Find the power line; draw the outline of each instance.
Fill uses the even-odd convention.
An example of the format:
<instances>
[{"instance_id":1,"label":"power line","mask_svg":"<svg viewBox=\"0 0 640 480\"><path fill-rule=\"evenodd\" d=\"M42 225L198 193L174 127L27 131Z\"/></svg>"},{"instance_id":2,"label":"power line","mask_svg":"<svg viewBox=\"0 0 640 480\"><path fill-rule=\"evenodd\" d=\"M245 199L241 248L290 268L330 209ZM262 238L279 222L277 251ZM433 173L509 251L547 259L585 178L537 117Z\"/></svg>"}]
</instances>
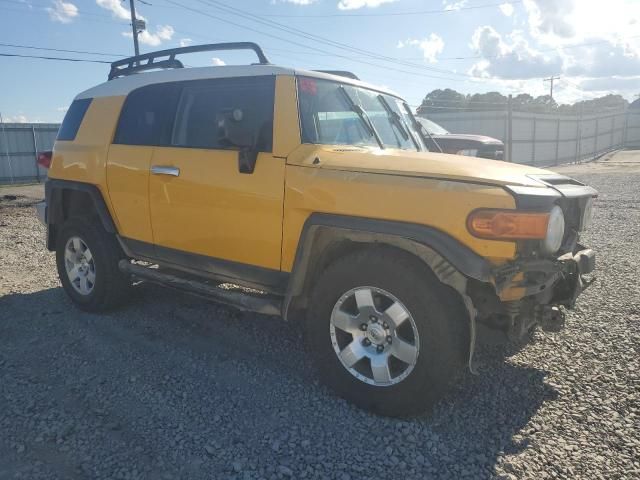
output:
<instances>
[{"instance_id":1,"label":"power line","mask_svg":"<svg viewBox=\"0 0 640 480\"><path fill-rule=\"evenodd\" d=\"M227 5L222 2L214 0L198 0L199 2L223 11L229 12L241 17L290 34L305 38L309 40L343 50L365 55L370 58L413 68L460 76L477 79L478 78L467 74L407 62L400 59L383 55L339 42L323 37L270 20L265 20L248 12ZM377 66L388 69L378 64Z\"/></svg>"},{"instance_id":2,"label":"power line","mask_svg":"<svg viewBox=\"0 0 640 480\"><path fill-rule=\"evenodd\" d=\"M542 49L536 51L542 53L568 49L579 48L612 43L608 40L602 40L600 41L588 42ZM438 60L455 60L478 59L492 59L501 57L502 55L476 55L472 56L461 56L443 57L439 57ZM640 38L640 35L632 35L634 36L621 37L616 40L626 40ZM518 53L517 50L511 53Z\"/></svg>"},{"instance_id":3,"label":"power line","mask_svg":"<svg viewBox=\"0 0 640 480\"><path fill-rule=\"evenodd\" d=\"M110 64L113 62L98 60L84 59L80 59L57 57L42 56L30 55L16 54L4 53L0 53L0 56L5 57L31 58L35 59L54 60L62 61L79 62L97 63L104 64Z\"/></svg>"},{"instance_id":4,"label":"power line","mask_svg":"<svg viewBox=\"0 0 640 480\"><path fill-rule=\"evenodd\" d=\"M50 51L69 53L74 53L94 55L102 56L125 57L125 54L105 53L101 52L87 51L54 48L33 46L34 45L23 45L8 43L0 43L0 46L16 48L30 49Z\"/></svg>"},{"instance_id":5,"label":"power line","mask_svg":"<svg viewBox=\"0 0 640 480\"><path fill-rule=\"evenodd\" d=\"M425 10L381 13L377 12L365 13L351 13L347 12L343 13L327 14L278 14L262 13L256 14L261 17L282 18L299 18L303 19L316 18L339 18L362 17L377 17L400 16L428 15L433 14L445 14L456 13L468 10L472 10L496 7L506 4L516 5L523 3L523 0L515 0L496 3L486 4L456 8L433 10ZM156 3L152 6L160 8L182 8L172 5L160 5Z\"/></svg>"},{"instance_id":6,"label":"power line","mask_svg":"<svg viewBox=\"0 0 640 480\"><path fill-rule=\"evenodd\" d=\"M292 40L280 36L256 29L249 26L218 17L202 10L196 9L172 0L164 0L166 1L187 10L231 25L257 33L261 35L276 39L288 43ZM422 74L405 70L396 69L395 71L425 78L432 78L451 81L469 81L448 77ZM340 58L380 68L389 68L378 64L353 58L339 54L330 54L335 58ZM318 52L329 54L331 52L312 46L300 44L301 47Z\"/></svg>"}]
</instances>

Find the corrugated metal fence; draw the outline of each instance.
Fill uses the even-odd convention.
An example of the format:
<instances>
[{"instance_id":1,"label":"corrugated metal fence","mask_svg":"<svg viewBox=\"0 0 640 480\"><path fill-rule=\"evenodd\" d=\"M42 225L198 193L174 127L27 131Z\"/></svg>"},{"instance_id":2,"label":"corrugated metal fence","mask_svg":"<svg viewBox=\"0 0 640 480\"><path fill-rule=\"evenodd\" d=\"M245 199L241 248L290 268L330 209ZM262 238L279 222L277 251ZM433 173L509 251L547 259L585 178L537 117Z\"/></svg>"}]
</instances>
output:
<instances>
[{"instance_id":1,"label":"corrugated metal fence","mask_svg":"<svg viewBox=\"0 0 640 480\"><path fill-rule=\"evenodd\" d=\"M454 133L470 133L486 135L501 139L506 145L506 157L514 162L539 166L547 166L587 160L616 149L625 148L640 148L640 110L628 110L588 116L551 115L522 112L494 111L464 111L428 114L430 118ZM46 171L37 165L37 152L51 150L60 124L48 124L6 123L0 125L0 184L42 181L46 176Z\"/></svg>"},{"instance_id":2,"label":"corrugated metal fence","mask_svg":"<svg viewBox=\"0 0 640 480\"><path fill-rule=\"evenodd\" d=\"M613 150L624 148L640 148L640 111L630 109L593 115L578 116L510 111L465 111L429 113L427 116L453 133L470 133L486 135L502 140L505 144L505 156L507 160L519 163L540 166L551 166L566 163L586 161Z\"/></svg>"},{"instance_id":3,"label":"corrugated metal fence","mask_svg":"<svg viewBox=\"0 0 640 480\"><path fill-rule=\"evenodd\" d=\"M60 124L51 124L5 123L0 125L0 184L7 183L24 183L44 180L47 171L37 165L37 152L51 150Z\"/></svg>"}]
</instances>

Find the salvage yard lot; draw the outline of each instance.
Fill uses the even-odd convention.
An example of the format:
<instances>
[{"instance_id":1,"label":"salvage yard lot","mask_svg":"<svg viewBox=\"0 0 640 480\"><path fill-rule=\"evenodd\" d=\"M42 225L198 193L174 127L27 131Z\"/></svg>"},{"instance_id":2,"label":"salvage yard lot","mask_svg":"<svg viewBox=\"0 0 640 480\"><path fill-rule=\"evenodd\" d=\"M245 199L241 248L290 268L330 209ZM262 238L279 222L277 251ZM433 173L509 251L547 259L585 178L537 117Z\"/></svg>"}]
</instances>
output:
<instances>
[{"instance_id":1,"label":"salvage yard lot","mask_svg":"<svg viewBox=\"0 0 640 480\"><path fill-rule=\"evenodd\" d=\"M53 255L44 249L44 230L35 217L34 203L42 188L0 188L0 478L177 478L342 478L640 478L640 290L638 282L640 250L640 152L622 152L602 161L557 169L599 189L592 225L582 241L597 251L598 280L579 300L576 310L568 314L566 330L556 334L535 332L532 343L520 350L504 347L481 347L477 360L479 375L466 374L429 417L405 420L377 417L346 404L317 383L302 346L300 329L276 318L244 313L153 285L138 285L127 307L107 315L86 315L73 307L58 283ZM26 197L3 198L15 193Z\"/></svg>"}]
</instances>

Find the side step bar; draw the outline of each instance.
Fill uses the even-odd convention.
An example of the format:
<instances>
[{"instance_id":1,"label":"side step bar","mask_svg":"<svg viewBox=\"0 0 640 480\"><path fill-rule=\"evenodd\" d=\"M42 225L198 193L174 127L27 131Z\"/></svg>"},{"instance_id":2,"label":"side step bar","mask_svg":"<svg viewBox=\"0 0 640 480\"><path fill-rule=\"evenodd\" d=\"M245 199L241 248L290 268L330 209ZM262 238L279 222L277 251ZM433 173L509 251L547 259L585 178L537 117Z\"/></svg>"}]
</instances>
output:
<instances>
[{"instance_id":1,"label":"side step bar","mask_svg":"<svg viewBox=\"0 0 640 480\"><path fill-rule=\"evenodd\" d=\"M205 297L214 301L246 311L256 312L262 314L280 316L282 312L282 303L281 299L270 297L264 297L232 291L225 290L205 283L180 277L160 271L132 263L124 259L119 262L119 267L121 271L148 281L171 287L182 291Z\"/></svg>"}]
</instances>

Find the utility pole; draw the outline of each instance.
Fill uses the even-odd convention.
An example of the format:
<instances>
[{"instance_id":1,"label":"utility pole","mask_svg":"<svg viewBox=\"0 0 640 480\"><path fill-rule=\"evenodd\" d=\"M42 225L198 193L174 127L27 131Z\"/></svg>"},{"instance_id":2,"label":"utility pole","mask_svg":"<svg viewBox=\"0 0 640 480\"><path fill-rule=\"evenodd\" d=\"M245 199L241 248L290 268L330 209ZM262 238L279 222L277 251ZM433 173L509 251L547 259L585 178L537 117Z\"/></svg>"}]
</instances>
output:
<instances>
[{"instance_id":1,"label":"utility pole","mask_svg":"<svg viewBox=\"0 0 640 480\"><path fill-rule=\"evenodd\" d=\"M553 91L554 81L560 79L560 76L551 76L551 77L543 79L544 82L550 81L550 97L552 101L553 99Z\"/></svg>"},{"instance_id":2,"label":"utility pole","mask_svg":"<svg viewBox=\"0 0 640 480\"><path fill-rule=\"evenodd\" d=\"M130 4L131 22L133 36L135 56L139 55L138 32L138 25L136 17L134 0L130 0Z\"/></svg>"}]
</instances>

